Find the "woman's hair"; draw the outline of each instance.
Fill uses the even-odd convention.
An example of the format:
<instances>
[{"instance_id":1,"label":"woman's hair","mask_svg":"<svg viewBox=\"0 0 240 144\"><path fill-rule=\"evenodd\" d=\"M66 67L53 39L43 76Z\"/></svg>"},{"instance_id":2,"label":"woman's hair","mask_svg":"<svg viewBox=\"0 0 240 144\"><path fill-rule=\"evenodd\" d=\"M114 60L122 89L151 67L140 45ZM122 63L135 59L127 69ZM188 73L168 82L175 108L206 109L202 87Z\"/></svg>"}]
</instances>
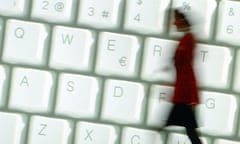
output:
<instances>
[{"instance_id":1,"label":"woman's hair","mask_svg":"<svg viewBox=\"0 0 240 144\"><path fill-rule=\"evenodd\" d=\"M189 28L191 25L190 21L188 19L185 14L181 12L177 9L174 9L174 12L175 18L179 18L184 20L187 26L188 24Z\"/></svg>"}]
</instances>

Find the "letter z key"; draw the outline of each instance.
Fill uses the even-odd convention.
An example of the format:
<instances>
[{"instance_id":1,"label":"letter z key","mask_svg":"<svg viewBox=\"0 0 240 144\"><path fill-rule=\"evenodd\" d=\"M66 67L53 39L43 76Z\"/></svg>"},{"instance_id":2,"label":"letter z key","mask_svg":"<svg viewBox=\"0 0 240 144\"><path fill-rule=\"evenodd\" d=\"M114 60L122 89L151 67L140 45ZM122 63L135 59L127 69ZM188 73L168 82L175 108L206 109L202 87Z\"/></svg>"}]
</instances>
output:
<instances>
[{"instance_id":1,"label":"letter z key","mask_svg":"<svg viewBox=\"0 0 240 144\"><path fill-rule=\"evenodd\" d=\"M71 139L72 126L70 121L59 119L45 117L39 116L33 116L31 117L29 133L28 144L65 144L70 143Z\"/></svg>"}]
</instances>

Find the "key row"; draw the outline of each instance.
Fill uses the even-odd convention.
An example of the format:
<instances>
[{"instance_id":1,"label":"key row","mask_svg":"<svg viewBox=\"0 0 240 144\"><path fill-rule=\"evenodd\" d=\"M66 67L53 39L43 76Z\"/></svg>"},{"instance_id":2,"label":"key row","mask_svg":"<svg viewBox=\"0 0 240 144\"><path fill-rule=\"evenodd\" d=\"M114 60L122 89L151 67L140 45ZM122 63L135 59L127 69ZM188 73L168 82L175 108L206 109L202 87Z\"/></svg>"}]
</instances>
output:
<instances>
[{"instance_id":1,"label":"key row","mask_svg":"<svg viewBox=\"0 0 240 144\"><path fill-rule=\"evenodd\" d=\"M4 0L0 0L0 11L1 15L19 17L26 17L28 11L31 12L30 16L32 19L41 20L48 22L63 23L72 23L77 21L77 25L105 29L118 29L123 22L124 30L147 34L160 34L165 32L168 26L165 24L169 22L168 17L171 0L161 1L163 0L152 0L144 3L142 0L127 0L124 6L124 0L104 0L104 2L97 0L53 0L34 0L31 2L32 6L30 6L29 0L10 0L6 2ZM239 26L240 24L238 20L240 16L239 13L240 2L236 1L231 1L221 0L219 3L219 7L218 11L216 10L217 6L217 0L203 0L199 1L189 0L188 1L182 0L172 0L172 8L180 8L192 18L192 22L194 27L194 31L198 38L205 40L208 40L212 38L215 25L217 26L216 35L215 39L220 42L239 46L240 44L237 38L239 35ZM175 27L170 25L170 34L175 35ZM74 20L75 16L78 20ZM216 16L219 18L216 20Z\"/></svg>"},{"instance_id":2,"label":"key row","mask_svg":"<svg viewBox=\"0 0 240 144\"><path fill-rule=\"evenodd\" d=\"M81 121L76 122L76 129L72 128L75 127L73 122L69 120L40 116L36 115L32 116L29 120L29 128L28 133L26 133L27 123L27 119L24 115L16 113L8 113L0 112L0 130L8 130L1 133L2 138L0 139L0 143L17 144L23 144L27 142L29 144L50 144L54 143L61 144L75 144L88 143L97 144L101 143L108 144L115 144L119 143L119 141L123 144L137 144L139 143L144 144L155 143L160 144L164 144L164 140L169 144L177 143L182 144L190 143L189 139L186 135L178 133L170 133L167 139L165 133L151 130L135 128L131 127L123 127L121 130L118 126L100 123L96 123ZM213 144L239 144L239 142L230 140L222 139L216 139ZM210 139L205 137L201 137L201 141L205 144L210 144ZM28 139L24 139L26 135L28 135ZM76 131L75 136L73 136L74 130ZM7 122L5 121L7 118Z\"/></svg>"},{"instance_id":3,"label":"key row","mask_svg":"<svg viewBox=\"0 0 240 144\"><path fill-rule=\"evenodd\" d=\"M0 101L1 107L5 106L11 109L31 113L41 113L43 114L54 113L58 116L64 116L83 119L88 119L92 120L99 119L102 121L112 122L120 124L128 124L135 125L144 124L150 127L163 127L170 109L172 105L168 101L172 95L173 87L156 85L152 85L148 86L146 83L142 83L112 79L108 79L104 81L100 78L77 74L63 73L56 75L54 72L35 69L16 67L12 69L12 75L7 74L7 69L3 66L1 66L1 78L0 85L1 90ZM236 131L240 131L238 127L234 125L239 122L238 117L239 105L235 95L206 91L199 91L201 104L197 108L198 120L201 127L199 131L212 135L221 135L226 136L235 135L240 136L240 133L236 135ZM9 87L11 88L9 92L6 91L6 87L10 76L11 78ZM9 95L9 99L6 104L5 100L7 93ZM151 92L147 93L147 92L149 87ZM53 107L53 102L55 103Z\"/></svg>"},{"instance_id":4,"label":"key row","mask_svg":"<svg viewBox=\"0 0 240 144\"><path fill-rule=\"evenodd\" d=\"M100 75L135 78L140 76L142 80L151 81L156 81L173 82L175 73L172 62L172 60L177 42L176 41L150 37L143 39L134 35L120 34L108 32L101 32L97 36L95 32L85 29L75 28L60 26L54 26L52 32L48 26L40 23L29 22L16 20L8 20L6 23L6 27L5 38L3 44L3 52L2 59L4 62L16 64L39 66L39 67L48 65L51 69L68 70L82 72L94 72ZM198 43L196 49L194 67L199 79L199 86L206 87L224 89L229 88L233 58L233 49L228 47L213 45L202 44ZM238 87L240 79L237 77L234 87ZM170 67L169 71L164 71L165 67ZM236 67L236 74L239 73ZM138 71L140 66L142 71Z\"/></svg>"},{"instance_id":5,"label":"key row","mask_svg":"<svg viewBox=\"0 0 240 144\"><path fill-rule=\"evenodd\" d=\"M73 133L74 129L73 122L68 120L39 116L32 116L30 119L30 123L29 127L28 134L26 134L27 121L24 115L12 113L6 113L0 112L0 126L1 130L8 130L1 134L0 143L9 144L26 144L24 143L33 144L43 144L41 143L48 144L77 144L88 143L97 144L101 143L108 144L116 144L120 139L119 134L120 136L119 127L112 125L103 124L99 124L81 121L76 123L76 133L74 141L73 138ZM123 131L124 136L122 138L122 143L127 144L129 140L135 140L139 141L141 136L147 140L146 142L151 142L150 138L157 138L152 141L154 141L162 143L162 136L155 131L135 129L129 127L125 127ZM25 135L28 135L28 139L24 140ZM3 121L7 119L7 122Z\"/></svg>"}]
</instances>

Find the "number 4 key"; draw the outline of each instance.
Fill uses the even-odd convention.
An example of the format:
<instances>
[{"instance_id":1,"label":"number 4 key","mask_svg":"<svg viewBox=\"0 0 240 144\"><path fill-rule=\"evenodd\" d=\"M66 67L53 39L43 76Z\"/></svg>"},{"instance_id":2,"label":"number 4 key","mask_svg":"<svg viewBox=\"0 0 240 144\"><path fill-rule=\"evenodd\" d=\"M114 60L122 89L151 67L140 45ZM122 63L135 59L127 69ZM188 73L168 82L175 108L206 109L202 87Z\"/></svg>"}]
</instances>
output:
<instances>
[{"instance_id":1,"label":"number 4 key","mask_svg":"<svg viewBox=\"0 0 240 144\"><path fill-rule=\"evenodd\" d=\"M142 0L127 0L126 3L126 10L125 21L124 26L125 30L136 32L139 32L145 34L158 34L164 31L165 27L165 18L167 10L169 6L169 0L164 0L164 2L161 1L163 0L147 0L149 1L145 2Z\"/></svg>"}]
</instances>

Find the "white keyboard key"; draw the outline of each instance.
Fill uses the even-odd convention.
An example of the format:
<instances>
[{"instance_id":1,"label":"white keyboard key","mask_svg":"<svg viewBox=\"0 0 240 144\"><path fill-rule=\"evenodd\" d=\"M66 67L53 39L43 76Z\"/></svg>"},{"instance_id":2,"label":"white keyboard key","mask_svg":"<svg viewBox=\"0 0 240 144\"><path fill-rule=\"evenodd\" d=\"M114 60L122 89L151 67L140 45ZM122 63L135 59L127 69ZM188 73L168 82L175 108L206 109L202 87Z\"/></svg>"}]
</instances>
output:
<instances>
[{"instance_id":1,"label":"white keyboard key","mask_svg":"<svg viewBox=\"0 0 240 144\"><path fill-rule=\"evenodd\" d=\"M198 44L196 49L195 52L195 60L194 67L197 78L199 85L199 86L217 88L228 88L230 80L230 70L232 62L233 53L230 49L226 47L216 46L212 45Z\"/></svg>"},{"instance_id":2,"label":"white keyboard key","mask_svg":"<svg viewBox=\"0 0 240 144\"><path fill-rule=\"evenodd\" d=\"M170 4L170 0L150 0L146 1L142 0L127 0L126 3L126 11L125 18L124 29L128 30L142 33L147 34L158 34L164 31L166 27L165 22L167 14L168 9Z\"/></svg>"},{"instance_id":3,"label":"white keyboard key","mask_svg":"<svg viewBox=\"0 0 240 144\"><path fill-rule=\"evenodd\" d=\"M29 0L6 0L8 1L4 0L0 0L0 11L1 15L8 16L10 16L23 17L27 15L27 12L29 4Z\"/></svg>"},{"instance_id":4,"label":"white keyboard key","mask_svg":"<svg viewBox=\"0 0 240 144\"><path fill-rule=\"evenodd\" d=\"M26 128L26 119L23 115L12 113L8 113L0 112L0 137L1 135L0 143L3 144L25 144L24 141L26 140L24 140Z\"/></svg>"},{"instance_id":5,"label":"white keyboard key","mask_svg":"<svg viewBox=\"0 0 240 144\"><path fill-rule=\"evenodd\" d=\"M167 143L168 144L192 144L188 136L183 134L177 133L171 133L168 138ZM202 143L203 144L211 144L209 139L208 139L204 137L200 137L200 139Z\"/></svg>"},{"instance_id":6,"label":"white keyboard key","mask_svg":"<svg viewBox=\"0 0 240 144\"><path fill-rule=\"evenodd\" d=\"M190 19L193 24L193 29L191 30L195 33L196 37L200 39L207 40L211 38L214 27L213 21L214 23L215 19L215 12L217 7L217 3L216 0L173 0L172 8L177 8L183 10ZM172 25L170 29L172 35L173 34L177 34L176 29L174 25Z\"/></svg>"},{"instance_id":7,"label":"white keyboard key","mask_svg":"<svg viewBox=\"0 0 240 144\"><path fill-rule=\"evenodd\" d=\"M70 144L71 140L72 126L71 122L70 122L66 120L52 118L39 116L32 116L31 119L29 131L28 144Z\"/></svg>"},{"instance_id":8,"label":"white keyboard key","mask_svg":"<svg viewBox=\"0 0 240 144\"><path fill-rule=\"evenodd\" d=\"M0 106L3 106L5 104L6 94L6 90L8 82L8 72L7 74L8 70L7 67L3 66L5 65L0 65Z\"/></svg>"},{"instance_id":9,"label":"white keyboard key","mask_svg":"<svg viewBox=\"0 0 240 144\"><path fill-rule=\"evenodd\" d=\"M174 87L156 85L152 85L150 89L149 101L148 108L147 124L150 126L159 127L163 127L165 124L171 109L172 105L172 104L170 101L171 98L173 93Z\"/></svg>"},{"instance_id":10,"label":"white keyboard key","mask_svg":"<svg viewBox=\"0 0 240 144\"><path fill-rule=\"evenodd\" d=\"M77 125L77 127L75 139L75 144L96 144L117 144L118 142L118 138L119 132L118 128L112 125L100 124L91 123L87 122L78 122Z\"/></svg>"},{"instance_id":11,"label":"white keyboard key","mask_svg":"<svg viewBox=\"0 0 240 144\"><path fill-rule=\"evenodd\" d=\"M78 118L95 118L98 111L98 102L100 94L99 82L97 78L86 76L70 74L61 74L60 77L57 95L56 112L56 113Z\"/></svg>"},{"instance_id":12,"label":"white keyboard key","mask_svg":"<svg viewBox=\"0 0 240 144\"><path fill-rule=\"evenodd\" d=\"M235 141L224 139L216 139L214 142L214 144L240 144L240 142L239 141Z\"/></svg>"},{"instance_id":13,"label":"white keyboard key","mask_svg":"<svg viewBox=\"0 0 240 144\"><path fill-rule=\"evenodd\" d=\"M164 140L162 135L159 132L155 131L140 129L128 127L124 127L122 133L122 140L121 144L164 144Z\"/></svg>"},{"instance_id":14,"label":"white keyboard key","mask_svg":"<svg viewBox=\"0 0 240 144\"><path fill-rule=\"evenodd\" d=\"M45 25L38 23L21 21L17 20L8 20L6 24L6 28L4 45L3 54L3 60L6 62L13 63L17 63L35 65L43 65L46 61L46 48L48 32L47 28Z\"/></svg>"},{"instance_id":15,"label":"white keyboard key","mask_svg":"<svg viewBox=\"0 0 240 144\"><path fill-rule=\"evenodd\" d=\"M46 112L50 111L52 99L53 87L53 83L54 79L52 74L49 72L40 70L23 68L14 68L13 71L11 85L10 98L9 103L9 107L10 109L14 109L21 110L29 112Z\"/></svg>"},{"instance_id":16,"label":"white keyboard key","mask_svg":"<svg viewBox=\"0 0 240 144\"><path fill-rule=\"evenodd\" d=\"M240 2L238 1L231 1L221 0L219 6L218 18L217 25L218 23L217 28L216 32L217 32L216 36L216 40L220 42L224 42L230 44L240 46L240 42L238 38L239 36L240 38L240 20L239 22L240 16Z\"/></svg>"},{"instance_id":17,"label":"white keyboard key","mask_svg":"<svg viewBox=\"0 0 240 144\"><path fill-rule=\"evenodd\" d=\"M200 93L201 100L200 100L202 104L198 105L198 110L197 114L199 122L201 132L211 135L222 136L230 136L234 134L235 132L237 120L237 116L238 110L237 100L234 95L227 94L214 92L208 92L204 91Z\"/></svg>"},{"instance_id":18,"label":"white keyboard key","mask_svg":"<svg viewBox=\"0 0 240 144\"><path fill-rule=\"evenodd\" d=\"M96 28L101 28L110 29L117 28L121 22L119 21L121 20L120 13L122 13L123 0L90 0L92 1L86 0L83 0L79 1L79 12L77 23L81 25L83 25L90 26Z\"/></svg>"},{"instance_id":19,"label":"white keyboard key","mask_svg":"<svg viewBox=\"0 0 240 144\"><path fill-rule=\"evenodd\" d=\"M100 33L100 36L98 48L98 53L96 63L96 69L95 69L98 74L107 75L130 76L132 77L137 75L137 65L139 61L140 42L139 41L135 36L119 34L103 32L104 33Z\"/></svg>"},{"instance_id":20,"label":"white keyboard key","mask_svg":"<svg viewBox=\"0 0 240 144\"><path fill-rule=\"evenodd\" d=\"M33 0L32 5L32 10L31 17L35 19L38 19L43 20L49 22L61 22L65 23L68 22L72 22L74 17L74 13L76 4L76 1L74 0Z\"/></svg>"},{"instance_id":21,"label":"white keyboard key","mask_svg":"<svg viewBox=\"0 0 240 144\"><path fill-rule=\"evenodd\" d=\"M173 57L177 43L176 41L160 39L152 38L147 38L145 42L143 57L143 61L141 73L141 78L145 80L152 81L164 81L173 82L175 79L175 69L173 65ZM163 70L167 68L170 70Z\"/></svg>"},{"instance_id":22,"label":"white keyboard key","mask_svg":"<svg viewBox=\"0 0 240 144\"><path fill-rule=\"evenodd\" d=\"M104 87L105 87L103 96L104 96L103 104L102 109L102 116L101 116L103 120L112 121L114 121L119 123L130 124L137 124L141 122L142 121L144 105L145 101L145 92L146 92L143 84L125 81L113 80L107 80Z\"/></svg>"},{"instance_id":23,"label":"white keyboard key","mask_svg":"<svg viewBox=\"0 0 240 144\"><path fill-rule=\"evenodd\" d=\"M240 92L240 74L239 76L240 70L239 71L240 67L240 51L239 50L237 51L236 64L234 68L235 68L234 75L234 81L233 90L237 92Z\"/></svg>"},{"instance_id":24,"label":"white keyboard key","mask_svg":"<svg viewBox=\"0 0 240 144\"><path fill-rule=\"evenodd\" d=\"M50 59L50 67L60 69L69 69L87 71L88 69L89 71L92 66L92 56L94 40L94 36L92 32L88 30L73 28L59 26L55 26L53 30L53 34L51 50Z\"/></svg>"}]
</instances>

